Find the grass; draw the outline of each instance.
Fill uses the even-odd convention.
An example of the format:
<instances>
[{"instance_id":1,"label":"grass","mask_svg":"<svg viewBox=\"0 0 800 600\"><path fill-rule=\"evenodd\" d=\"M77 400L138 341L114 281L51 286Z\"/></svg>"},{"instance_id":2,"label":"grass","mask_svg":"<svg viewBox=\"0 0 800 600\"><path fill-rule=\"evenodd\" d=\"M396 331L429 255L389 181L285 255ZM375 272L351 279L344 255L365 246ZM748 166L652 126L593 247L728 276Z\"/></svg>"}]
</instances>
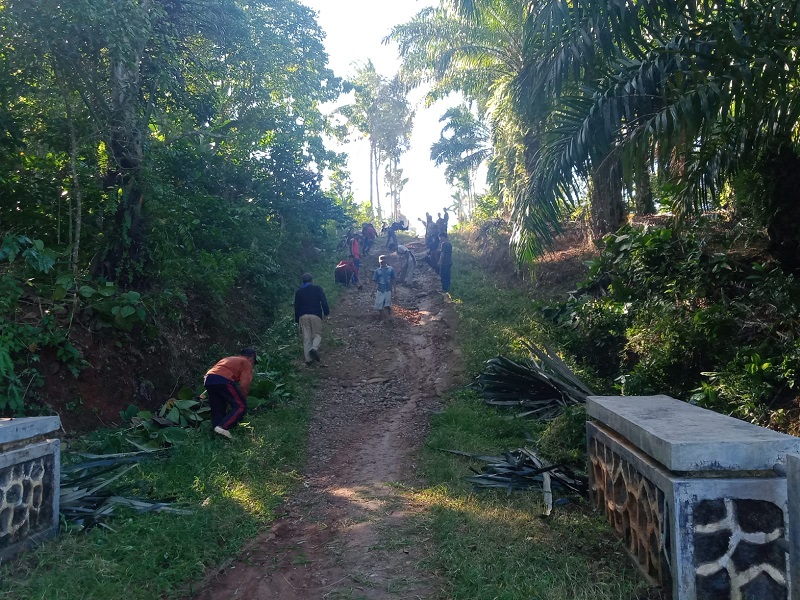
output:
<instances>
[{"instance_id":1,"label":"grass","mask_svg":"<svg viewBox=\"0 0 800 600\"><path fill-rule=\"evenodd\" d=\"M201 580L208 568L237 553L247 541L260 533L275 519L283 501L302 480L308 426L311 379L294 368L301 351L288 305L283 316L265 336L262 348L271 348L266 365L259 365L259 369L278 371L280 379L292 390L291 398L271 409L248 415L232 432L236 438L231 442L212 435L207 421L201 429L190 431L188 443L174 448L166 459L141 463L128 479L142 495L171 502L192 511L191 515L154 514L136 515L120 510L107 529L96 528L86 532L66 531L50 542L0 568L0 600L79 600L145 600L181 597L192 591L191 583ZM332 303L338 295L331 268L318 264L315 280L325 288ZM104 432L95 432L75 445L92 448L103 442Z\"/></svg>"},{"instance_id":2,"label":"grass","mask_svg":"<svg viewBox=\"0 0 800 600\"><path fill-rule=\"evenodd\" d=\"M424 509L415 517L420 544L427 535L433 542L424 568L435 571L442 583L441 598L451 600L484 598L502 600L630 600L647 593L648 587L602 517L579 500L557 510L549 517L543 517L544 507L541 496L535 492L513 493L486 491L475 492L463 479L483 463L440 451L446 449L491 454L526 445L526 434L541 436L545 427L529 420L507 420L502 413L487 406L469 391L454 392L442 413L432 417L430 432L419 460L426 486L406 493L410 501ZM498 354L525 355L519 343L522 339L543 340L548 330L537 321L533 307L536 298L525 287L504 287L490 274L478 268L478 261L464 246L455 241L451 294L460 317L458 340L466 360L468 372L473 375L480 370L484 361ZM580 443L580 438L570 437L569 444Z\"/></svg>"},{"instance_id":3,"label":"grass","mask_svg":"<svg viewBox=\"0 0 800 600\"><path fill-rule=\"evenodd\" d=\"M208 426L191 434L189 443L176 448L167 459L142 464L136 477L150 497L167 499L193 511L191 516L163 514L135 515L122 513L109 523L114 531L98 528L85 532L69 532L3 569L0 598L97 599L125 598L130 600L172 596L181 591L187 581L201 579L206 568L237 552L246 540L253 537L275 518L277 508L299 481L298 471L303 463L308 407L306 402L297 398L287 405L248 418L234 429L235 440L231 443L218 437L212 438Z\"/></svg>"},{"instance_id":4,"label":"grass","mask_svg":"<svg viewBox=\"0 0 800 600\"><path fill-rule=\"evenodd\" d=\"M463 350L468 372L473 376L482 370L483 362L499 354L527 354L521 349L520 340L541 338L547 332L532 310L536 299L525 286L511 287L502 283L492 274L482 269L477 258L454 236L452 279L450 295L454 301L459 315L458 341Z\"/></svg>"},{"instance_id":5,"label":"grass","mask_svg":"<svg viewBox=\"0 0 800 600\"><path fill-rule=\"evenodd\" d=\"M640 594L644 597L648 588L620 544L613 536L602 516L593 512L579 500L557 510L549 517L543 517L544 506L540 495L532 492L514 493L487 491L475 492L463 479L471 474L470 467L480 468L481 463L443 452L441 448L493 454L525 444L524 434L531 422L505 420L497 411L486 406L468 391L453 396L442 414L434 416L429 437L423 451L421 465L428 487L412 493L413 501L426 507L419 517L421 527L435 542L426 565L441 576L444 586L440 598L451 600L485 598L512 600L630 600Z\"/></svg>"}]
</instances>

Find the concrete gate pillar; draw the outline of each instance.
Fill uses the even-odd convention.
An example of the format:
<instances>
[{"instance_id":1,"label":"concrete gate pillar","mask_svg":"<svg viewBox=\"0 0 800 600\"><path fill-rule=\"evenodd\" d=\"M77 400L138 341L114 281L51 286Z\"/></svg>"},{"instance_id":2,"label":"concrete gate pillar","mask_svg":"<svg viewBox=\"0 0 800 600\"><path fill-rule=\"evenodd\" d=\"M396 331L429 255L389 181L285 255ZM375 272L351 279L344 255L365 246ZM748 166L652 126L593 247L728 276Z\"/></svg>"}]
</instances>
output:
<instances>
[{"instance_id":1,"label":"concrete gate pillar","mask_svg":"<svg viewBox=\"0 0 800 600\"><path fill-rule=\"evenodd\" d=\"M799 595L797 577L792 577L789 558L790 539L790 518L787 480L783 475L788 453L800 454L800 438L789 436L662 395L641 397L590 397L587 404L588 415L595 420L586 423L593 500L623 540L634 561L653 582L671 589L674 600L785 600Z\"/></svg>"},{"instance_id":2,"label":"concrete gate pillar","mask_svg":"<svg viewBox=\"0 0 800 600\"><path fill-rule=\"evenodd\" d=\"M0 419L0 560L7 560L38 541L56 535L58 528L59 518L60 464L60 441L52 435L60 429L60 419L56 417L35 417L15 419Z\"/></svg>"}]
</instances>

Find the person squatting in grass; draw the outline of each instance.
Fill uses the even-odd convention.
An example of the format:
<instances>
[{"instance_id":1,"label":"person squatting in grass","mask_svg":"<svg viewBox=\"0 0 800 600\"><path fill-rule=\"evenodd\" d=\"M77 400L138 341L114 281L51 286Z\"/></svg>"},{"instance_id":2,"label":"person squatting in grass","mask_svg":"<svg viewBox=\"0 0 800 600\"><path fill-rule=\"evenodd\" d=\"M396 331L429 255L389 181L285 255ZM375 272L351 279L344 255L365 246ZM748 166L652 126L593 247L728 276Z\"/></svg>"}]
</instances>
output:
<instances>
[{"instance_id":1,"label":"person squatting in grass","mask_svg":"<svg viewBox=\"0 0 800 600\"><path fill-rule=\"evenodd\" d=\"M392 294L394 288L396 277L394 269L386 264L386 256L382 254L379 258L379 267L374 271L373 280L376 284L376 294L374 308L379 311L379 315L382 320L391 318Z\"/></svg>"},{"instance_id":2,"label":"person squatting in grass","mask_svg":"<svg viewBox=\"0 0 800 600\"><path fill-rule=\"evenodd\" d=\"M322 340L322 316L328 317L330 313L329 306L323 289L319 286L312 283L313 277L309 272L302 275L302 286L296 291L294 301L295 321L299 326L303 342L305 364L309 365L314 361L320 362L319 348Z\"/></svg>"},{"instance_id":3,"label":"person squatting in grass","mask_svg":"<svg viewBox=\"0 0 800 600\"><path fill-rule=\"evenodd\" d=\"M232 440L229 430L243 418L246 412L246 402L253 376L253 367L257 361L257 354L254 348L244 348L239 355L224 358L217 362L205 375L204 384L208 394L213 432Z\"/></svg>"},{"instance_id":4,"label":"person squatting in grass","mask_svg":"<svg viewBox=\"0 0 800 600\"><path fill-rule=\"evenodd\" d=\"M334 281L338 284L348 287L353 282L357 272L352 260L348 260L346 261L340 261L334 269Z\"/></svg>"}]
</instances>

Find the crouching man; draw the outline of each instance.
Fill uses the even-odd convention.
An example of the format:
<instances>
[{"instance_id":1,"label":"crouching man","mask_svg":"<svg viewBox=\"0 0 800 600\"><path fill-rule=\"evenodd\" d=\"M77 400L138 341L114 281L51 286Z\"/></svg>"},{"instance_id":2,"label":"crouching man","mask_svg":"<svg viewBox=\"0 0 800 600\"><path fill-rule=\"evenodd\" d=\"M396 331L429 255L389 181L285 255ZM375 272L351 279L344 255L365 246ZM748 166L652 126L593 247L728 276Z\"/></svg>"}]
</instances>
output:
<instances>
[{"instance_id":1,"label":"crouching man","mask_svg":"<svg viewBox=\"0 0 800 600\"><path fill-rule=\"evenodd\" d=\"M208 394L213 432L226 438L232 439L229 430L243 418L246 412L246 402L253 376L253 367L257 361L257 354L254 348L246 348L241 351L240 355L223 358L214 365L205 375L204 384Z\"/></svg>"}]
</instances>

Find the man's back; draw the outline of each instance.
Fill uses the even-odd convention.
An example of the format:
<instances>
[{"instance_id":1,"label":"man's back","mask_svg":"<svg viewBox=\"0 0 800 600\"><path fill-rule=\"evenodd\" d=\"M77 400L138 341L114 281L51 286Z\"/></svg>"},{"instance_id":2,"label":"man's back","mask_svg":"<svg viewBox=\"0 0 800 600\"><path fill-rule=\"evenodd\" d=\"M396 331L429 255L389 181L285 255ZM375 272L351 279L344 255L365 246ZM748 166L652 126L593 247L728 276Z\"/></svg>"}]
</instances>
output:
<instances>
[{"instance_id":1,"label":"man's back","mask_svg":"<svg viewBox=\"0 0 800 600\"><path fill-rule=\"evenodd\" d=\"M440 262L441 266L452 266L452 246L451 242L446 238L441 244L440 251L441 257Z\"/></svg>"},{"instance_id":2,"label":"man's back","mask_svg":"<svg viewBox=\"0 0 800 600\"><path fill-rule=\"evenodd\" d=\"M315 315L321 317L329 314L329 309L326 297L321 287L314 284L305 284L296 291L294 304L295 308L295 320L297 321L299 317L308 314Z\"/></svg>"}]
</instances>

